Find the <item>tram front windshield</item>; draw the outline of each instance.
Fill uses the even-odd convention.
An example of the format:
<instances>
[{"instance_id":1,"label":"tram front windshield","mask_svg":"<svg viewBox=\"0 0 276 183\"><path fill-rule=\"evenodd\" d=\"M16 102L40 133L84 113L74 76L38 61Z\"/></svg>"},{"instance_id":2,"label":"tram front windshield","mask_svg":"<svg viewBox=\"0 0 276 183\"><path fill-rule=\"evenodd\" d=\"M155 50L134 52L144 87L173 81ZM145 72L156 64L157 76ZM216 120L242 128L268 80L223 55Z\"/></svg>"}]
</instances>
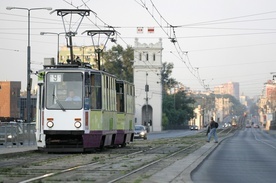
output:
<instances>
[{"instance_id":1,"label":"tram front windshield","mask_svg":"<svg viewBox=\"0 0 276 183\"><path fill-rule=\"evenodd\" d=\"M46 76L46 91L45 96L46 108L50 110L56 110L81 109L83 105L83 95L82 97L83 91L82 92L83 84L83 74L79 72L58 72L60 73L54 72L48 72Z\"/></svg>"}]
</instances>

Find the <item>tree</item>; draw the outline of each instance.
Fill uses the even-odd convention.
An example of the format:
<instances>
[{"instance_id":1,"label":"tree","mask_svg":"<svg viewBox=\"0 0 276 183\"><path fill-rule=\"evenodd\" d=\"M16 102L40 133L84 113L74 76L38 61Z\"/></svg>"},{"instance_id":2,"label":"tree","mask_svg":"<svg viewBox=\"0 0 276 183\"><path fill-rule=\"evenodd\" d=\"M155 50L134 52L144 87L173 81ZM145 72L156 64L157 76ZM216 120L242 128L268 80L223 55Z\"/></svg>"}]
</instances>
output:
<instances>
[{"instance_id":1,"label":"tree","mask_svg":"<svg viewBox=\"0 0 276 183\"><path fill-rule=\"evenodd\" d=\"M165 113L163 113L162 116L162 125L163 127L168 126L169 122L169 121Z\"/></svg>"},{"instance_id":2,"label":"tree","mask_svg":"<svg viewBox=\"0 0 276 183\"><path fill-rule=\"evenodd\" d=\"M185 125L186 122L193 117L193 111L194 109L191 104L195 102L193 98L187 97L186 91L182 90L181 90L177 92L176 93L174 89L174 94L170 94L170 92L168 93L172 88L176 88L174 87L179 84L174 78L170 78L170 77L172 73L173 65L172 63L168 63L164 62L163 65L161 73L163 86L163 102L162 106L163 108L163 112L168 119L168 123L167 125L162 127L177 126ZM164 122L163 125L165 125Z\"/></svg>"},{"instance_id":3,"label":"tree","mask_svg":"<svg viewBox=\"0 0 276 183\"><path fill-rule=\"evenodd\" d=\"M177 84L179 83L173 78L170 78L171 73L172 75L173 65L174 67L173 63L168 63L166 62L162 64L161 77L163 89L163 92L165 92L169 90L169 89L173 87Z\"/></svg>"},{"instance_id":4,"label":"tree","mask_svg":"<svg viewBox=\"0 0 276 183\"><path fill-rule=\"evenodd\" d=\"M173 94L164 94L163 97L163 112L167 117L169 121L169 124L168 122L167 127L172 126L178 127L181 126L187 126L187 121L189 121L192 117L193 119L193 111L194 109L191 104L193 104L195 102L193 98L187 97L187 95L185 91L178 91L177 93Z\"/></svg>"},{"instance_id":5,"label":"tree","mask_svg":"<svg viewBox=\"0 0 276 183\"><path fill-rule=\"evenodd\" d=\"M134 52L133 48L129 46L125 49L122 46L118 45L116 46L114 46L109 50L103 54L103 58L105 61L104 65L103 66L106 71L117 76L119 78L126 81L133 82L133 66Z\"/></svg>"}]
</instances>

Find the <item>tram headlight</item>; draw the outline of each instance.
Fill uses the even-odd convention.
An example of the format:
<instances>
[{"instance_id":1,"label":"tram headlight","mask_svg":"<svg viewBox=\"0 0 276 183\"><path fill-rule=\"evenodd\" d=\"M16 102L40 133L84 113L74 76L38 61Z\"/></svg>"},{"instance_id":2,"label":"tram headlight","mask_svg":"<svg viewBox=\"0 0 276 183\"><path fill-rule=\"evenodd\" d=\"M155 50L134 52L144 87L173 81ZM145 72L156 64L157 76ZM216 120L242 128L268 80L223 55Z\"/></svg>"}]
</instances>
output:
<instances>
[{"instance_id":1,"label":"tram headlight","mask_svg":"<svg viewBox=\"0 0 276 183\"><path fill-rule=\"evenodd\" d=\"M47 124L48 127L51 128L55 125L54 124L52 121L48 121Z\"/></svg>"},{"instance_id":2,"label":"tram headlight","mask_svg":"<svg viewBox=\"0 0 276 183\"><path fill-rule=\"evenodd\" d=\"M81 122L78 121L77 120L74 124L76 128L80 128L81 126Z\"/></svg>"},{"instance_id":3,"label":"tram headlight","mask_svg":"<svg viewBox=\"0 0 276 183\"><path fill-rule=\"evenodd\" d=\"M7 138L9 139L13 139L13 136L12 135L8 135Z\"/></svg>"}]
</instances>

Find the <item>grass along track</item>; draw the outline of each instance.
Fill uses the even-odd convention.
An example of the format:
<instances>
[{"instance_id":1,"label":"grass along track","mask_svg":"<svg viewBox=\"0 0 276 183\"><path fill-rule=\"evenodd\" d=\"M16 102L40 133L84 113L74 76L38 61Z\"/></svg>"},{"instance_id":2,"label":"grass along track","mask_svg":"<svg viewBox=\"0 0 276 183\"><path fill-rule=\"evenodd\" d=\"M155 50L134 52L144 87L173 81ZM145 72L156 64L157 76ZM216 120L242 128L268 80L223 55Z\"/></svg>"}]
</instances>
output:
<instances>
[{"instance_id":1,"label":"grass along track","mask_svg":"<svg viewBox=\"0 0 276 183\"><path fill-rule=\"evenodd\" d=\"M0 182L73 182L110 182L118 180L129 182L131 180L138 181L142 179L146 179L156 172L193 152L205 144L206 137L204 132L191 136L165 139L142 141L135 141L124 148L106 149L102 152L86 154L49 154L38 152L33 152L28 154L10 158L8 157L4 159L6 166L1 166L2 160L0 164ZM230 130L224 130L219 132L219 136L227 135Z\"/></svg>"}]
</instances>

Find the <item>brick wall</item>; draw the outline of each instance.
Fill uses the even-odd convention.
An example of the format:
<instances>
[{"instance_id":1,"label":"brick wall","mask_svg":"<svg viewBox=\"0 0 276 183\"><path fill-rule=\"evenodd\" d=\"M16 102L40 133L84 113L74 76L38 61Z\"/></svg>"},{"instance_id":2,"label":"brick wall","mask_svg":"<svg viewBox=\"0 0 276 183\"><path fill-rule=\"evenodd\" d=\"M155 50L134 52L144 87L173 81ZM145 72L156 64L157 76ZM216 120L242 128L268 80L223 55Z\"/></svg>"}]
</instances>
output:
<instances>
[{"instance_id":1,"label":"brick wall","mask_svg":"<svg viewBox=\"0 0 276 183\"><path fill-rule=\"evenodd\" d=\"M19 109L19 102L20 96L21 82L13 81L14 82L6 81L0 81L0 117L19 117L20 114Z\"/></svg>"}]
</instances>

